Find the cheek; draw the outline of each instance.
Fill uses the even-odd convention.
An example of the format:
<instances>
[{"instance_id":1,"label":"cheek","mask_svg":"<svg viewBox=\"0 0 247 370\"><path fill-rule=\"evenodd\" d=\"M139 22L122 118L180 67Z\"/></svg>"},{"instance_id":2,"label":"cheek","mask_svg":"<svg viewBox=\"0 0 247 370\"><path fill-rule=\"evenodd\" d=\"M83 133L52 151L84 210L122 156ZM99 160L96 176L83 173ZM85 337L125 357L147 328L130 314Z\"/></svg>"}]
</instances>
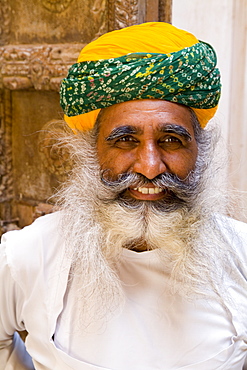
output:
<instances>
[{"instance_id":1,"label":"cheek","mask_svg":"<svg viewBox=\"0 0 247 370\"><path fill-rule=\"evenodd\" d=\"M110 170L113 175L117 175L128 171L131 169L133 161L133 156L129 153L125 152L120 154L117 150L113 149L105 149L105 150L98 152L99 161L100 167L103 170Z\"/></svg>"},{"instance_id":2,"label":"cheek","mask_svg":"<svg viewBox=\"0 0 247 370\"><path fill-rule=\"evenodd\" d=\"M197 150L196 150L192 152L190 151L186 151L182 153L174 153L169 159L169 167L171 172L175 174L180 178L182 179L186 178L189 173L195 168L195 165L197 157Z\"/></svg>"}]
</instances>

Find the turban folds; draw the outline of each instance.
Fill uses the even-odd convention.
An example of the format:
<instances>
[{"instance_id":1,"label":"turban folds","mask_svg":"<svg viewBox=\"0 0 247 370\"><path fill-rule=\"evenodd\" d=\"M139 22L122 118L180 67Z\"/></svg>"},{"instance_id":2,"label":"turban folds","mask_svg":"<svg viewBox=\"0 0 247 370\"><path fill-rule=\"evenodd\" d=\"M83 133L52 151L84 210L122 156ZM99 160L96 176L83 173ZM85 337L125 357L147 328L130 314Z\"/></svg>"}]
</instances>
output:
<instances>
[{"instance_id":1,"label":"turban folds","mask_svg":"<svg viewBox=\"0 0 247 370\"><path fill-rule=\"evenodd\" d=\"M100 109L115 104L131 100L144 99L160 99L182 104L192 108L195 112L202 127L211 119L217 108L221 88L219 71L216 67L216 56L212 47L208 44L199 41L191 34L166 23L158 22L150 22L107 33L83 48L77 63L70 68L67 78L62 81L60 94L61 98L60 102L65 114L65 119L72 129L84 130L92 128L94 124Z\"/></svg>"}]
</instances>

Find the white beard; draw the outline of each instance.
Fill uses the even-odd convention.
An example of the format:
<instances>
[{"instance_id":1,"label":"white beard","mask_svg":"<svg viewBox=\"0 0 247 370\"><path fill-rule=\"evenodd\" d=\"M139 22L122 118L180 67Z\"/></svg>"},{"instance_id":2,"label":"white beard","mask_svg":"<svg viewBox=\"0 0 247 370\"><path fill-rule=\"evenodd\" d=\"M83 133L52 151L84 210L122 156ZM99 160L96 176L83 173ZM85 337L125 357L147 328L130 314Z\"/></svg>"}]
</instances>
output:
<instances>
[{"instance_id":1,"label":"white beard","mask_svg":"<svg viewBox=\"0 0 247 370\"><path fill-rule=\"evenodd\" d=\"M216 213L225 213L228 202L225 197L222 184L218 179L222 179L222 174L218 175L216 169L222 168L222 158L218 158L218 162L212 162L213 148L208 145L207 152L202 160L205 166L200 184L200 190L192 206L185 206L169 212L153 211L152 202L140 202L140 206L136 208L129 208L122 205L117 200L105 201L112 198L111 190L106 188L100 180L100 171L96 156L94 134L90 133L79 133L61 141L61 145L65 145L65 141L75 160L75 166L68 182L56 196L63 213L62 228L67 248L67 253L72 262L71 279L77 282L78 295L83 299L83 310L84 322L103 318L122 306L124 299L120 280L115 269L116 262L121 256L122 247L132 248L144 243L148 249L157 249L165 271L170 270L170 289L173 294L179 294L188 299L193 299L198 296L207 295L212 291L218 293L217 285L222 281L223 270L227 263L228 246L220 231L215 217Z\"/></svg>"}]
</instances>

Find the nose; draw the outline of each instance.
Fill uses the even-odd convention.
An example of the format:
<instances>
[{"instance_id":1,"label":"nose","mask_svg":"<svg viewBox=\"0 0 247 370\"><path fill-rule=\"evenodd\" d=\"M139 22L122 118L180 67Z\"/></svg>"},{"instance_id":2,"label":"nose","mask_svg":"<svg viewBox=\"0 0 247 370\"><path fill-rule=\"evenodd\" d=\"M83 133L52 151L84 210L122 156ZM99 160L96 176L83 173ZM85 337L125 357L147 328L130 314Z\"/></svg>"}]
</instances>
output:
<instances>
[{"instance_id":1,"label":"nose","mask_svg":"<svg viewBox=\"0 0 247 370\"><path fill-rule=\"evenodd\" d=\"M138 150L136 154L136 158L134 163L133 170L135 172L143 175L147 178L151 180L155 178L157 176L165 172L166 172L167 168L161 151L154 143L150 143L138 148Z\"/></svg>"}]
</instances>

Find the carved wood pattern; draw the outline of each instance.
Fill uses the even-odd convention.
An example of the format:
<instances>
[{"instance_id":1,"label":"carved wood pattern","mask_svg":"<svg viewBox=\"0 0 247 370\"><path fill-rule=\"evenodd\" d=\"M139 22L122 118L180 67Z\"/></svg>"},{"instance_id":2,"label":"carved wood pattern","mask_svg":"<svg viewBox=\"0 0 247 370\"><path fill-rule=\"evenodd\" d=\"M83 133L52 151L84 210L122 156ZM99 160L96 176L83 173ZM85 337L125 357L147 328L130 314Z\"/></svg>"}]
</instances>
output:
<instances>
[{"instance_id":1,"label":"carved wood pattern","mask_svg":"<svg viewBox=\"0 0 247 370\"><path fill-rule=\"evenodd\" d=\"M7 43L8 41L9 36L10 32L11 14L11 9L9 4L9 0L0 0L0 45L3 45Z\"/></svg>"},{"instance_id":2,"label":"carved wood pattern","mask_svg":"<svg viewBox=\"0 0 247 370\"><path fill-rule=\"evenodd\" d=\"M99 24L100 26L97 31L96 29L94 38L95 39L107 32L108 32L107 15L107 0L94 0L91 5L90 8L90 17L92 22L92 26L94 24Z\"/></svg>"},{"instance_id":3,"label":"carved wood pattern","mask_svg":"<svg viewBox=\"0 0 247 370\"><path fill-rule=\"evenodd\" d=\"M4 110L3 95L3 91L0 91L0 201L3 201L5 189L4 180L3 180L6 173L5 164L5 157L4 159L5 151L5 134L4 115Z\"/></svg>"},{"instance_id":4,"label":"carved wood pattern","mask_svg":"<svg viewBox=\"0 0 247 370\"><path fill-rule=\"evenodd\" d=\"M171 23L172 0L159 0L154 3L152 0L108 0L108 30L110 31L137 24L147 21L147 18L149 21L149 6L157 6L157 9L152 9L152 12L157 14L157 18L151 21L161 21Z\"/></svg>"},{"instance_id":5,"label":"carved wood pattern","mask_svg":"<svg viewBox=\"0 0 247 370\"><path fill-rule=\"evenodd\" d=\"M120 1L122 0L117 0L116 3L115 21L117 28L122 28L128 26L134 25L134 24L138 23L138 0L131 0L124 2Z\"/></svg>"},{"instance_id":6,"label":"carved wood pattern","mask_svg":"<svg viewBox=\"0 0 247 370\"><path fill-rule=\"evenodd\" d=\"M10 91L4 91L1 95L1 108L2 114L1 118L0 135L0 164L0 202L8 201L13 198L14 191L13 187L12 164L12 130L11 105L11 96Z\"/></svg>"},{"instance_id":7,"label":"carved wood pattern","mask_svg":"<svg viewBox=\"0 0 247 370\"><path fill-rule=\"evenodd\" d=\"M59 181L62 182L67 178L67 175L71 170L73 166L73 162L70 155L68 151L59 141L62 136L66 134L63 126L59 121L53 120L46 123L42 128L39 135L39 146L38 144L40 157L43 165L49 173L54 174Z\"/></svg>"},{"instance_id":8,"label":"carved wood pattern","mask_svg":"<svg viewBox=\"0 0 247 370\"><path fill-rule=\"evenodd\" d=\"M83 45L81 44L64 44L60 45L56 44L54 45L25 46L23 45L9 45L4 48L0 48L0 55L1 75L0 86L10 90L34 88L38 90L53 90L58 91L61 79L66 76L69 66L76 62L77 57Z\"/></svg>"},{"instance_id":9,"label":"carved wood pattern","mask_svg":"<svg viewBox=\"0 0 247 370\"><path fill-rule=\"evenodd\" d=\"M48 10L55 13L60 13L67 9L70 5L73 0L42 0L42 5Z\"/></svg>"},{"instance_id":10,"label":"carved wood pattern","mask_svg":"<svg viewBox=\"0 0 247 370\"><path fill-rule=\"evenodd\" d=\"M138 11L139 1L141 0L124 0L126 1L118 0L108 0L108 25L109 31L119 29L139 23L138 20Z\"/></svg>"}]
</instances>

